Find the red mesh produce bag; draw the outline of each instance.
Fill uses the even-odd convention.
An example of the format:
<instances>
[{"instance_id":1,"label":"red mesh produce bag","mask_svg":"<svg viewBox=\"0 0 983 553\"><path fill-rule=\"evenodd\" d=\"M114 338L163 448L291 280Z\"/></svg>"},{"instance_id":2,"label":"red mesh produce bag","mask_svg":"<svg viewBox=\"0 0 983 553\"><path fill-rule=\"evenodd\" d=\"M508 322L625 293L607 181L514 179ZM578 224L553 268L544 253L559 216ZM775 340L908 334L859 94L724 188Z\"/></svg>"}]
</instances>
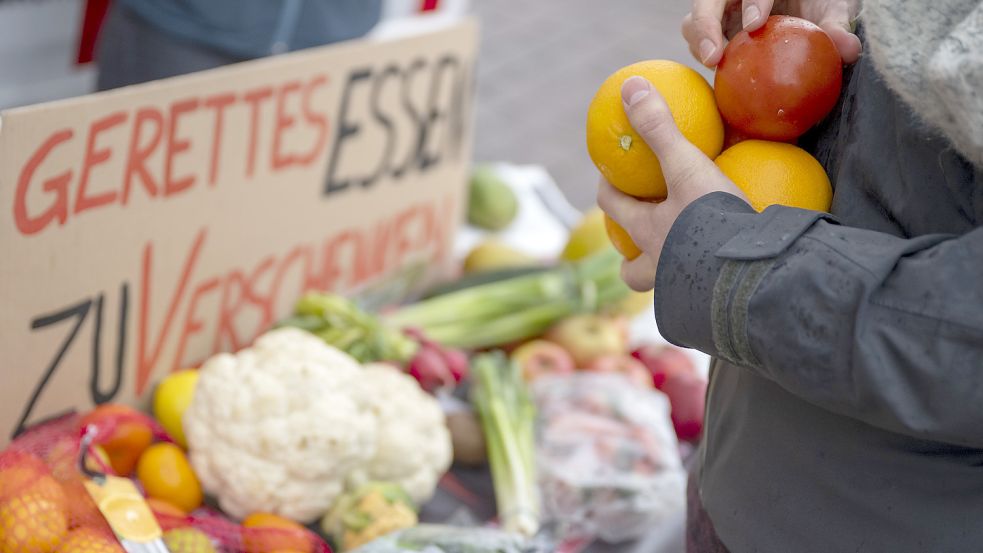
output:
<instances>
[{"instance_id":1,"label":"red mesh produce bag","mask_svg":"<svg viewBox=\"0 0 983 553\"><path fill-rule=\"evenodd\" d=\"M35 427L16 438L0 455L0 553L124 553L108 524L82 483L84 477L78 466L81 438L85 430L82 417L72 414ZM187 515L169 504L151 498L147 501L165 534L165 541L174 553L330 553L330 548L318 535L306 529L290 528L246 528L213 509L204 506ZM105 445L118 427L128 424L139 424L149 429L153 440L171 441L161 427L147 415L133 411L100 422L95 428L88 427L94 443L86 454L86 468L97 473L114 474L110 457L99 443Z\"/></svg>"}]
</instances>

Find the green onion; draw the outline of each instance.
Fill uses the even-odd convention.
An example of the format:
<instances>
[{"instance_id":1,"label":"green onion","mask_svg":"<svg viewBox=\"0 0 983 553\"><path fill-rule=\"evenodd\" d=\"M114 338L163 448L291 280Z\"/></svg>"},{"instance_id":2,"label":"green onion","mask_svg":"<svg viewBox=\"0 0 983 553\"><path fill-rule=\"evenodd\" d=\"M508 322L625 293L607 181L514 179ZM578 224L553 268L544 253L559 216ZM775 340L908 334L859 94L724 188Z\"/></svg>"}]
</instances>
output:
<instances>
[{"instance_id":1,"label":"green onion","mask_svg":"<svg viewBox=\"0 0 983 553\"><path fill-rule=\"evenodd\" d=\"M474 357L472 365L473 377L472 400L477 410L485 437L492 476L499 520L505 530L531 537L538 532L540 521L540 500L536 473L534 435L535 408L517 364L509 361L502 351L494 351Z\"/></svg>"},{"instance_id":2,"label":"green onion","mask_svg":"<svg viewBox=\"0 0 983 553\"><path fill-rule=\"evenodd\" d=\"M486 348L539 335L556 322L572 314L596 311L620 301L630 292L620 277L621 256L611 248L575 263L561 265L551 270L502 280L455 291L406 306L386 317L388 323L398 327L418 329L431 338L447 346L469 348Z\"/></svg>"}]
</instances>

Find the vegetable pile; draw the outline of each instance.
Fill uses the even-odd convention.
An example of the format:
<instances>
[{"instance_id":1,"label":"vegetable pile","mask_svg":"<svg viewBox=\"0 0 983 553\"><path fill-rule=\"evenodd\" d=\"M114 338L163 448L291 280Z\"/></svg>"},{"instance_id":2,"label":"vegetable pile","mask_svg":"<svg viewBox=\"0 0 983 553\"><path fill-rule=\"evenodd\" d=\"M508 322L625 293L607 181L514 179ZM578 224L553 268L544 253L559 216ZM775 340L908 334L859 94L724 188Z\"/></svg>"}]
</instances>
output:
<instances>
[{"instance_id":1,"label":"vegetable pile","mask_svg":"<svg viewBox=\"0 0 983 553\"><path fill-rule=\"evenodd\" d=\"M307 523L326 513L351 481L385 480L402 484L416 501L424 501L433 493L438 477L451 465L450 440L441 410L434 399L423 392L410 377L389 366L369 365L364 368L347 354L324 343L320 338L298 329L277 329L259 338L254 345L235 354L218 354L203 364L195 398L185 415L184 424L193 464L207 493L214 494L223 510L238 519L260 509Z\"/></svg>"},{"instance_id":2,"label":"vegetable pile","mask_svg":"<svg viewBox=\"0 0 983 553\"><path fill-rule=\"evenodd\" d=\"M174 372L157 384L152 401L153 418L129 406L106 404L80 416L39 427L0 455L0 551L70 553L84 546L120 553L119 543L85 486L95 478L118 474L145 498L147 516L162 529L161 541L174 553L325 553L328 539L338 551L555 552L569 534L618 541L635 537L642 522L657 523L656 512L674 507L678 489L651 484L673 480L679 465L676 439L696 439L701 431L703 380L679 350L646 346L631 352L628 317L651 306L651 297L630 292L618 276L621 261L590 213L571 236L566 261L480 271L432 289L422 301L375 313L337 294L311 291L299 298L292 314L242 350L214 355L197 368ZM468 493L495 500L495 523L498 529L429 525L428 502L438 493L467 503ZM613 383L604 411L571 390L592 377ZM498 227L510 210L491 205L493 187L484 182L476 200L482 222ZM488 471L494 494L475 494L457 479L464 467L473 474ZM31 520L3 519L3 511L21 506L38 516ZM34 539L8 547L19 527ZM472 264L498 267L501 259ZM489 256L487 246L471 258ZM91 474L79 472L80 457ZM79 445L84 433L93 447ZM580 447L574 459L565 454Z\"/></svg>"}]
</instances>

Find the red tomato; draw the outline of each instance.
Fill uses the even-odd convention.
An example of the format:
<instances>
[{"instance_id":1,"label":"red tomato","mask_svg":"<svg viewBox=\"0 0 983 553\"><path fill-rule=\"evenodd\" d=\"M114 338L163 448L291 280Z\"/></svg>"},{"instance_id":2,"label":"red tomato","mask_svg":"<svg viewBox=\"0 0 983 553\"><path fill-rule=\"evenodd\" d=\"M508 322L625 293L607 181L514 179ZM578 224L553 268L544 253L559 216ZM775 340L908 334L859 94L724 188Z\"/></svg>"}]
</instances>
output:
<instances>
[{"instance_id":1,"label":"red tomato","mask_svg":"<svg viewBox=\"0 0 983 553\"><path fill-rule=\"evenodd\" d=\"M752 33L740 32L729 43L717 68L714 84L716 101L722 117L734 129L750 137L780 141L794 140L825 117L836 104L842 85L842 61L833 41L817 26L803 19L786 16L771 16L762 27Z\"/></svg>"}]
</instances>

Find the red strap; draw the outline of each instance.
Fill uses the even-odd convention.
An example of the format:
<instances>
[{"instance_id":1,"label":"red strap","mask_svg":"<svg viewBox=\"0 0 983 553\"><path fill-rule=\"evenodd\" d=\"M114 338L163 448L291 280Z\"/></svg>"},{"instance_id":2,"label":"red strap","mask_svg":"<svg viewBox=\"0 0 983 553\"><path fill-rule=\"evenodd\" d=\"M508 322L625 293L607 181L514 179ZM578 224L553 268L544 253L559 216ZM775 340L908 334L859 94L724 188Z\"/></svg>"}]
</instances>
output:
<instances>
[{"instance_id":1,"label":"red strap","mask_svg":"<svg viewBox=\"0 0 983 553\"><path fill-rule=\"evenodd\" d=\"M420 11L424 12L428 11L432 11L436 10L438 6L439 0L421 0L421 7Z\"/></svg>"},{"instance_id":2,"label":"red strap","mask_svg":"<svg viewBox=\"0 0 983 553\"><path fill-rule=\"evenodd\" d=\"M109 6L111 0L86 0L86 6L82 24L77 61L78 64L85 64L94 60L94 52L100 30Z\"/></svg>"}]
</instances>

